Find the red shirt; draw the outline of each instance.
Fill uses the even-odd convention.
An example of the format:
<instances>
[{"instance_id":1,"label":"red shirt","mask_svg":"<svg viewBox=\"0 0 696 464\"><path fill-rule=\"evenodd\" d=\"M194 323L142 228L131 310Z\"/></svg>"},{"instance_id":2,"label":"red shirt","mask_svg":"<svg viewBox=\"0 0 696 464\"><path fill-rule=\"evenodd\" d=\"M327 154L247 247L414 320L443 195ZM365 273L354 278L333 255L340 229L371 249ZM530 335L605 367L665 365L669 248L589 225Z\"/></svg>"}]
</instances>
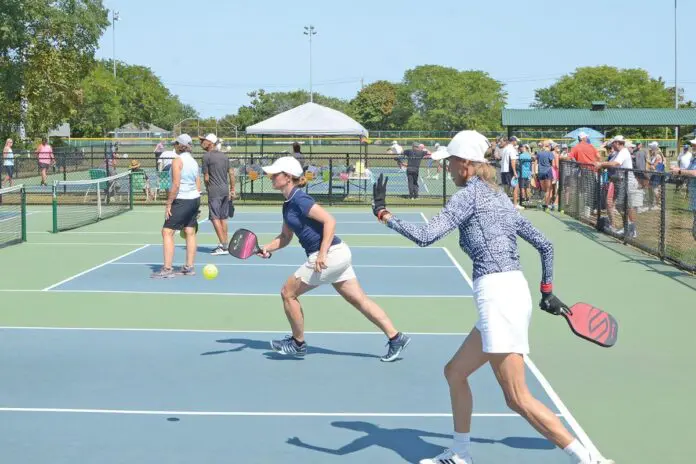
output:
<instances>
[{"instance_id":1,"label":"red shirt","mask_svg":"<svg viewBox=\"0 0 696 464\"><path fill-rule=\"evenodd\" d=\"M570 152L569 157L575 160L581 164L594 164L597 160L597 151L595 147L587 142L583 141L574 146Z\"/></svg>"}]
</instances>

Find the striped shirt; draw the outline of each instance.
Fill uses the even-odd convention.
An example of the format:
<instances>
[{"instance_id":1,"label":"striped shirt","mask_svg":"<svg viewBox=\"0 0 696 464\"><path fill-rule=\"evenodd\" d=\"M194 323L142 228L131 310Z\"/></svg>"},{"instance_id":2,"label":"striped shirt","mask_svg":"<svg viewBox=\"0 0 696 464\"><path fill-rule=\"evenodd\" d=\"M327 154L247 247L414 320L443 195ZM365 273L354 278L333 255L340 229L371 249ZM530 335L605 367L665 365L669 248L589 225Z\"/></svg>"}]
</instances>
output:
<instances>
[{"instance_id":1,"label":"striped shirt","mask_svg":"<svg viewBox=\"0 0 696 464\"><path fill-rule=\"evenodd\" d=\"M511 201L504 193L495 191L481 179L474 177L467 181L467 185L455 193L441 212L436 215L426 225L416 225L404 222L394 216L386 223L389 227L422 247L427 246L442 238L457 227L460 233L459 240L460 247L473 261L473 280L489 274L521 270L517 241L518 235L533 246L541 254L542 276L541 283L551 283L553 270L553 245L546 237L515 209Z\"/></svg>"}]
</instances>

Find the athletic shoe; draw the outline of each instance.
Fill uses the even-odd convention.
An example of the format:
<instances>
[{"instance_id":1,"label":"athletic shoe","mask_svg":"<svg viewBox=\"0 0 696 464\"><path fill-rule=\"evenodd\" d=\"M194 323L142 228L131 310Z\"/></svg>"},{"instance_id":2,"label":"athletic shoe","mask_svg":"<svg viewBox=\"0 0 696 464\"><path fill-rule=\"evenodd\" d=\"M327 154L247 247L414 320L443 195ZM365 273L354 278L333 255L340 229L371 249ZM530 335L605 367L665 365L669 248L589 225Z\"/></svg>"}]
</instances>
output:
<instances>
[{"instance_id":1,"label":"athletic shoe","mask_svg":"<svg viewBox=\"0 0 696 464\"><path fill-rule=\"evenodd\" d=\"M172 268L167 269L163 267L158 272L154 272L151 274L151 278L156 279L165 279L174 278L176 275L173 270Z\"/></svg>"},{"instance_id":2,"label":"athletic shoe","mask_svg":"<svg viewBox=\"0 0 696 464\"><path fill-rule=\"evenodd\" d=\"M410 337L407 336L401 333L400 332L394 340L389 340L387 344L389 348L387 354L379 359L384 362L389 362L394 361L411 341Z\"/></svg>"},{"instance_id":3,"label":"athletic shoe","mask_svg":"<svg viewBox=\"0 0 696 464\"><path fill-rule=\"evenodd\" d=\"M284 339L280 340L273 340L270 342L271 348L273 351L283 355L297 356L302 357L307 353L307 343L305 342L300 346L295 341L292 336L288 335Z\"/></svg>"},{"instance_id":4,"label":"athletic shoe","mask_svg":"<svg viewBox=\"0 0 696 464\"><path fill-rule=\"evenodd\" d=\"M419 461L419 464L473 464L473 459L469 456L465 456L461 457L455 453L451 449L447 449L442 453L434 458L424 459Z\"/></svg>"},{"instance_id":5,"label":"athletic shoe","mask_svg":"<svg viewBox=\"0 0 696 464\"><path fill-rule=\"evenodd\" d=\"M178 275L191 276L195 275L195 268L192 266L183 265L177 273Z\"/></svg>"},{"instance_id":6,"label":"athletic shoe","mask_svg":"<svg viewBox=\"0 0 696 464\"><path fill-rule=\"evenodd\" d=\"M211 253L213 255L226 255L229 253L228 252L227 248L223 247L222 245L218 245Z\"/></svg>"}]
</instances>

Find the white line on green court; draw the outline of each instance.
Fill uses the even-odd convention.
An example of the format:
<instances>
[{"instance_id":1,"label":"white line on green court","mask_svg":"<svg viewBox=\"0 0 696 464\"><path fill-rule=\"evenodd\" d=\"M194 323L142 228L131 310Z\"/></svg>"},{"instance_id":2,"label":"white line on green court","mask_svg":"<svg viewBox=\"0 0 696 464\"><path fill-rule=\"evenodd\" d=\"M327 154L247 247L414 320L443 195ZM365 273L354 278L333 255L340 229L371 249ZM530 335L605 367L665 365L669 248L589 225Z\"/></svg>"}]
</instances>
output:
<instances>
[{"instance_id":1,"label":"white line on green court","mask_svg":"<svg viewBox=\"0 0 696 464\"><path fill-rule=\"evenodd\" d=\"M219 266L258 267L290 267L297 268L298 264L263 263L253 263L231 262L225 263L219 262L217 263L209 263ZM415 266L411 265L367 265L353 264L352 267L357 268L419 268L456 268L452 265L419 265ZM111 265L161 265L161 262L115 262ZM173 266L182 266L184 263L173 263ZM196 266L203 266L208 263L196 263Z\"/></svg>"},{"instance_id":2,"label":"white line on green court","mask_svg":"<svg viewBox=\"0 0 696 464\"><path fill-rule=\"evenodd\" d=\"M150 415L175 416L210 416L275 417L388 417L403 418L407 417L426 418L452 418L452 413L387 413L365 412L268 412L246 411L182 411L150 410L128 410L94 409L43 408L0 408L0 412L35 413L101 414L122 415ZM517 413L473 413L472 417L483 418L521 418Z\"/></svg>"},{"instance_id":3,"label":"white line on green court","mask_svg":"<svg viewBox=\"0 0 696 464\"><path fill-rule=\"evenodd\" d=\"M191 296L238 296L263 297L278 297L279 293L231 293L197 292L143 291L119 290L68 290L52 289L48 292L55 293L72 293L125 294L158 295L161 297L172 295ZM370 294L370 297L382 298L473 298L473 295L437 295L433 294L423 295L392 295ZM303 295L303 298L343 298L338 294L330 294L326 295L308 293ZM0 292L14 292L10 289L0 289ZM31 290L18 290L21 292L31 292ZM45 290L32 290L39 292L44 292Z\"/></svg>"},{"instance_id":4,"label":"white line on green court","mask_svg":"<svg viewBox=\"0 0 696 464\"><path fill-rule=\"evenodd\" d=\"M145 231L68 231L59 233L62 235L161 235L161 230ZM399 235L390 232L380 233L341 233L340 231L336 234L342 236L378 236L399 237ZM51 231L31 231L27 234L40 235L44 235L48 234L56 236ZM258 232L257 235L277 235L279 232ZM199 232L195 235L208 235L215 236L216 232Z\"/></svg>"},{"instance_id":5,"label":"white line on green court","mask_svg":"<svg viewBox=\"0 0 696 464\"><path fill-rule=\"evenodd\" d=\"M148 247L150 245L144 245L137 248L98 265L81 272L59 282L42 289L42 291L49 291L55 287L68 282L76 278L95 270L112 263L129 255L140 251Z\"/></svg>"},{"instance_id":6,"label":"white line on green court","mask_svg":"<svg viewBox=\"0 0 696 464\"><path fill-rule=\"evenodd\" d=\"M122 328L114 327L60 327L38 326L0 326L0 330L25 330L30 331L34 330L59 331L92 331L115 332L162 332L185 333L197 333L254 334L288 334L287 330L282 331L274 330L237 330L215 329L179 329L157 328L134 328L126 327ZM304 334L335 335L367 335L384 336L384 333L380 331L305 331ZM408 332L409 335L424 336L450 336L465 337L470 334L467 332Z\"/></svg>"}]
</instances>

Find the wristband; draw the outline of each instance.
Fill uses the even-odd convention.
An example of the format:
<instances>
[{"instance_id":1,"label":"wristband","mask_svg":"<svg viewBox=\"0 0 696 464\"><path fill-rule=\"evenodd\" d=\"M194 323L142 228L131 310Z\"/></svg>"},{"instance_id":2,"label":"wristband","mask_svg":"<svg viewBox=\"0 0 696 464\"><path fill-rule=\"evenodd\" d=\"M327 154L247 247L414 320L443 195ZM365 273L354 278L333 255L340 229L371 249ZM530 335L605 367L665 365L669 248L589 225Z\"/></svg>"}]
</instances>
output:
<instances>
[{"instance_id":1,"label":"wristband","mask_svg":"<svg viewBox=\"0 0 696 464\"><path fill-rule=\"evenodd\" d=\"M377 217L379 221L382 221L382 219L385 214L389 214L389 212L387 209L383 209L378 212L378 216Z\"/></svg>"},{"instance_id":2,"label":"wristband","mask_svg":"<svg viewBox=\"0 0 696 464\"><path fill-rule=\"evenodd\" d=\"M541 283L540 288L541 293L552 293L552 283Z\"/></svg>"}]
</instances>

